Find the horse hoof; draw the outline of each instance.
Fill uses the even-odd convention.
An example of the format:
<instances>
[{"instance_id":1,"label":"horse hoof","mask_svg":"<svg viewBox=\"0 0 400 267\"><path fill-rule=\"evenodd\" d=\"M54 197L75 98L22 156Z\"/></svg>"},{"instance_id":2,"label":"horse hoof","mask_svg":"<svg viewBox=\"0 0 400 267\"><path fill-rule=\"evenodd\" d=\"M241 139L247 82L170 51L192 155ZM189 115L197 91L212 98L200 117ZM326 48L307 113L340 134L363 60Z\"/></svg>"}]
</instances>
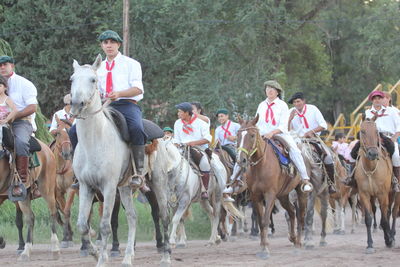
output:
<instances>
[{"instance_id":1,"label":"horse hoof","mask_svg":"<svg viewBox=\"0 0 400 267\"><path fill-rule=\"evenodd\" d=\"M73 247L74 246L74 242L72 241L68 241L68 247Z\"/></svg>"},{"instance_id":2,"label":"horse hoof","mask_svg":"<svg viewBox=\"0 0 400 267\"><path fill-rule=\"evenodd\" d=\"M329 244L325 241L320 241L319 246L321 247L325 247Z\"/></svg>"},{"instance_id":3,"label":"horse hoof","mask_svg":"<svg viewBox=\"0 0 400 267\"><path fill-rule=\"evenodd\" d=\"M171 266L171 262L160 262L160 267L170 267Z\"/></svg>"},{"instance_id":4,"label":"horse hoof","mask_svg":"<svg viewBox=\"0 0 400 267\"><path fill-rule=\"evenodd\" d=\"M121 266L124 267L131 267L132 265L133 264L126 263L122 263Z\"/></svg>"},{"instance_id":5,"label":"horse hoof","mask_svg":"<svg viewBox=\"0 0 400 267\"><path fill-rule=\"evenodd\" d=\"M0 245L0 249L4 249L6 245L6 242L3 240Z\"/></svg>"},{"instance_id":6,"label":"horse hoof","mask_svg":"<svg viewBox=\"0 0 400 267\"><path fill-rule=\"evenodd\" d=\"M114 250L116 251L111 250L110 253L110 257L113 258L120 257L121 255L120 251L118 250Z\"/></svg>"},{"instance_id":7,"label":"horse hoof","mask_svg":"<svg viewBox=\"0 0 400 267\"><path fill-rule=\"evenodd\" d=\"M345 230L340 230L338 234L341 235L345 235Z\"/></svg>"},{"instance_id":8,"label":"horse hoof","mask_svg":"<svg viewBox=\"0 0 400 267\"><path fill-rule=\"evenodd\" d=\"M377 233L377 228L374 228L373 231L373 233Z\"/></svg>"},{"instance_id":9,"label":"horse hoof","mask_svg":"<svg viewBox=\"0 0 400 267\"><path fill-rule=\"evenodd\" d=\"M351 231L351 234L355 234L355 230L353 228Z\"/></svg>"},{"instance_id":10,"label":"horse hoof","mask_svg":"<svg viewBox=\"0 0 400 267\"><path fill-rule=\"evenodd\" d=\"M60 257L60 251L54 251L50 254L52 254L52 260L58 260Z\"/></svg>"},{"instance_id":11,"label":"horse hoof","mask_svg":"<svg viewBox=\"0 0 400 267\"><path fill-rule=\"evenodd\" d=\"M89 256L89 254L88 250L80 250L80 256L85 257Z\"/></svg>"},{"instance_id":12,"label":"horse hoof","mask_svg":"<svg viewBox=\"0 0 400 267\"><path fill-rule=\"evenodd\" d=\"M18 261L25 262L29 261L30 259L30 257L29 256L25 254L21 254L18 259Z\"/></svg>"},{"instance_id":13,"label":"horse hoof","mask_svg":"<svg viewBox=\"0 0 400 267\"><path fill-rule=\"evenodd\" d=\"M231 236L227 239L231 242L234 242L238 240L239 239L235 236Z\"/></svg>"},{"instance_id":14,"label":"horse hoof","mask_svg":"<svg viewBox=\"0 0 400 267\"><path fill-rule=\"evenodd\" d=\"M262 252L257 252L256 255L258 258L265 260L269 258L270 257L269 253L268 253L265 251L260 251Z\"/></svg>"},{"instance_id":15,"label":"horse hoof","mask_svg":"<svg viewBox=\"0 0 400 267\"><path fill-rule=\"evenodd\" d=\"M60 246L62 248L68 248L69 246L69 241L61 241Z\"/></svg>"},{"instance_id":16,"label":"horse hoof","mask_svg":"<svg viewBox=\"0 0 400 267\"><path fill-rule=\"evenodd\" d=\"M159 253L163 253L164 252L164 248L162 247L157 247L157 252Z\"/></svg>"},{"instance_id":17,"label":"horse hoof","mask_svg":"<svg viewBox=\"0 0 400 267\"><path fill-rule=\"evenodd\" d=\"M217 240L216 238L215 243L217 245L221 244L221 240L222 241L220 237L221 236L217 236Z\"/></svg>"},{"instance_id":18,"label":"horse hoof","mask_svg":"<svg viewBox=\"0 0 400 267\"><path fill-rule=\"evenodd\" d=\"M19 249L16 251L17 255L21 255L21 253L25 250L21 249Z\"/></svg>"},{"instance_id":19,"label":"horse hoof","mask_svg":"<svg viewBox=\"0 0 400 267\"><path fill-rule=\"evenodd\" d=\"M274 234L273 233L269 233L268 236L268 238L273 238L274 236Z\"/></svg>"},{"instance_id":20,"label":"horse hoof","mask_svg":"<svg viewBox=\"0 0 400 267\"><path fill-rule=\"evenodd\" d=\"M340 231L341 230L336 229L334 231L333 229L333 234L338 235Z\"/></svg>"},{"instance_id":21,"label":"horse hoof","mask_svg":"<svg viewBox=\"0 0 400 267\"><path fill-rule=\"evenodd\" d=\"M365 254L371 254L375 253L375 249L373 248L367 248L365 252Z\"/></svg>"},{"instance_id":22,"label":"horse hoof","mask_svg":"<svg viewBox=\"0 0 400 267\"><path fill-rule=\"evenodd\" d=\"M182 243L178 244L177 243L176 248L179 249L186 248L187 247L186 244Z\"/></svg>"}]
</instances>

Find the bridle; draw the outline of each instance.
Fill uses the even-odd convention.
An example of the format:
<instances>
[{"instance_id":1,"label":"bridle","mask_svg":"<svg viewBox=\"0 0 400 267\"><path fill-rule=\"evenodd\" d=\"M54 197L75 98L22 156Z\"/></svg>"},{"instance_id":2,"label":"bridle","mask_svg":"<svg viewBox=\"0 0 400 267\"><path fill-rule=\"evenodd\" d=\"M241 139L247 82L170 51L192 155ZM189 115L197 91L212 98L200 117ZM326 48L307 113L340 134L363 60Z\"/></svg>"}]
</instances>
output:
<instances>
[{"instance_id":1,"label":"bridle","mask_svg":"<svg viewBox=\"0 0 400 267\"><path fill-rule=\"evenodd\" d=\"M252 162L251 160L250 162L251 157L258 151L258 148L260 144L260 137L257 135L252 145L252 147L250 151L243 147L238 147L237 149L238 153L243 152L246 156L247 161L249 162L250 166L254 166L258 164L263 158L265 153L262 153L262 156L257 160ZM250 126L250 127L243 128L238 130L238 134L240 132L249 130L254 129L258 132L258 128L254 126ZM239 160L239 156L237 160L238 162Z\"/></svg>"},{"instance_id":2,"label":"bridle","mask_svg":"<svg viewBox=\"0 0 400 267\"><path fill-rule=\"evenodd\" d=\"M376 148L378 150L378 154L379 153L382 147L381 140L378 130L376 128L376 133L378 140L378 146L367 146L364 141L364 139L362 135L362 131L360 131L360 146L364 152L365 153L370 149ZM372 121L371 121L368 120L363 122L367 123L374 123L376 122Z\"/></svg>"}]
</instances>

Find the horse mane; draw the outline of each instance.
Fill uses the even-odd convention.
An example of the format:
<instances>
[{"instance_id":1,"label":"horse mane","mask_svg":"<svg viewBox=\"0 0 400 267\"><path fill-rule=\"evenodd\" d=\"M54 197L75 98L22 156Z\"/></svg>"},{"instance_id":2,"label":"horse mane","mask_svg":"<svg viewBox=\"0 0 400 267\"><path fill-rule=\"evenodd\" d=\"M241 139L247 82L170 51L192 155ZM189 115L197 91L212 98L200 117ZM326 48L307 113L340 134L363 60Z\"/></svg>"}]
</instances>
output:
<instances>
[{"instance_id":1,"label":"horse mane","mask_svg":"<svg viewBox=\"0 0 400 267\"><path fill-rule=\"evenodd\" d=\"M159 141L156 139L155 139L151 141L151 143L146 145L145 148L145 152L147 155L151 155L153 152L157 150L158 145Z\"/></svg>"}]
</instances>

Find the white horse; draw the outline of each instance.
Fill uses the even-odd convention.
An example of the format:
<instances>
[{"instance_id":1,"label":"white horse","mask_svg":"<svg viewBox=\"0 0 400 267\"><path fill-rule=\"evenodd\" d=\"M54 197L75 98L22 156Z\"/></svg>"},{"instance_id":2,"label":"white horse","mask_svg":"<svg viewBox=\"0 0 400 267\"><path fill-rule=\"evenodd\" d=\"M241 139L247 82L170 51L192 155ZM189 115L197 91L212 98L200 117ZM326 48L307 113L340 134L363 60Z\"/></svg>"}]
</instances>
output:
<instances>
[{"instance_id":1,"label":"white horse","mask_svg":"<svg viewBox=\"0 0 400 267\"><path fill-rule=\"evenodd\" d=\"M160 211L169 206L173 209L172 228L169 241L172 247L177 245L183 247L186 246L186 237L184 229L183 220L184 213L186 212L192 203L200 201L201 206L205 210L209 217L211 222L211 236L208 242L211 245L219 243L218 229L222 200L222 194L227 178L227 173L224 166L216 154L212 154L211 164L212 174L210 177L208 192L209 196L209 200L200 200L201 185L199 176L191 167L187 159L182 156L176 146L169 140L158 139L157 155L156 159L157 163L153 165L153 170L159 169L162 164L166 164L168 176L158 175L153 171L151 177L151 183L158 184L159 191L164 190L167 201L164 202L164 207L160 207ZM180 233L180 237L177 244L177 229ZM156 195L162 193L157 193L157 189L155 189Z\"/></svg>"},{"instance_id":2,"label":"white horse","mask_svg":"<svg viewBox=\"0 0 400 267\"><path fill-rule=\"evenodd\" d=\"M99 254L94 256L98 259L97 266L103 266L108 259L107 250L107 241L111 232L111 215L115 200L116 190L119 190L122 202L125 208L129 228L128 239L122 266L131 266L134 258L134 246L136 227L136 217L132 197L132 190L128 184L119 185L129 167L130 161L130 151L127 144L123 141L114 123L109 119L110 115L108 109L103 109L99 92L97 88L97 78L96 71L100 66L102 59L99 54L93 64L80 66L77 61L73 62L74 73L71 77L71 93L72 97L71 106L71 113L77 117L76 125L79 142L74 153L73 166L74 171L80 183L78 227L84 239L90 242L89 235L88 219L91 208L95 190L99 190L104 196L104 202L103 215L100 222L100 231L102 239ZM93 243L91 247L93 254Z\"/></svg>"}]
</instances>

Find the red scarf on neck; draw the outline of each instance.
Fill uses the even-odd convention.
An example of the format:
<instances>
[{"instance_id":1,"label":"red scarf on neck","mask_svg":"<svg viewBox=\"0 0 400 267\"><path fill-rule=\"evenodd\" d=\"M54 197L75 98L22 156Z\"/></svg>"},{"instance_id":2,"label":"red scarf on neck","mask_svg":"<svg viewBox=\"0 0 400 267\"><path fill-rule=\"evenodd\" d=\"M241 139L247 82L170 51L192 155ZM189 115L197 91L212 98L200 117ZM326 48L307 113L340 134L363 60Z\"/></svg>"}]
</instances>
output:
<instances>
[{"instance_id":1,"label":"red scarf on neck","mask_svg":"<svg viewBox=\"0 0 400 267\"><path fill-rule=\"evenodd\" d=\"M191 133L189 132L194 132L194 131L191 124L197 119L197 115L193 115L193 116L189 122L185 122L183 119L181 120L183 124L183 125L182 129L184 133L189 134Z\"/></svg>"}]
</instances>

